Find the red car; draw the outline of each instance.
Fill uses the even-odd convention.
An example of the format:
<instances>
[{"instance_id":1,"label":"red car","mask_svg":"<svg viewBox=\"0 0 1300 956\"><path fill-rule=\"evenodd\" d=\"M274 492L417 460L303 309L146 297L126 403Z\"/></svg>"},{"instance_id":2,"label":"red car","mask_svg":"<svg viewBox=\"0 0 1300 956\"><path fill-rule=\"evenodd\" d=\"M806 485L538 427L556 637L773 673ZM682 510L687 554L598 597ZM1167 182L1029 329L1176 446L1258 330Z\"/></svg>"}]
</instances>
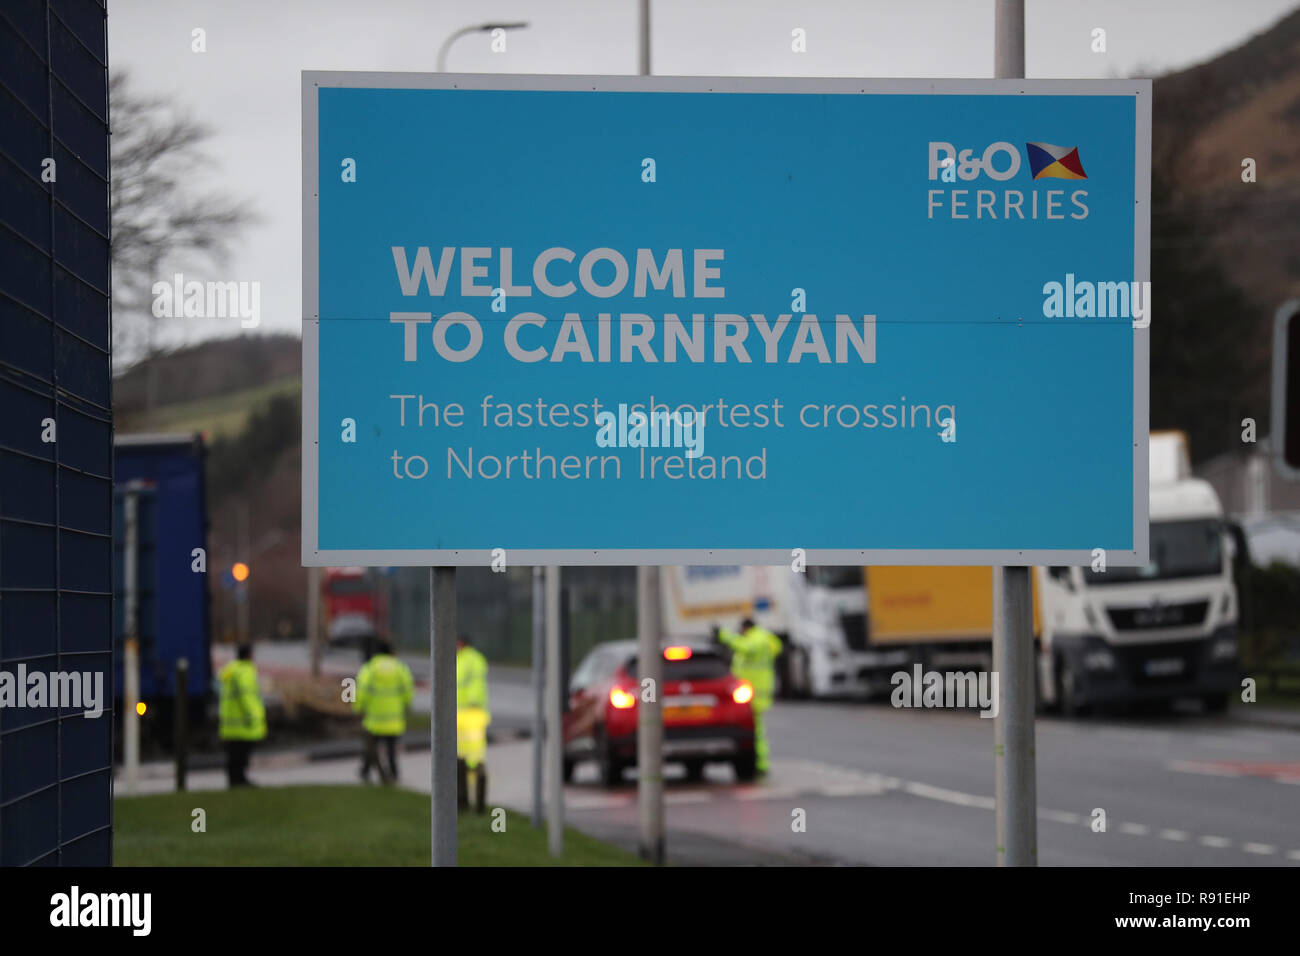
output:
<instances>
[{"instance_id":1,"label":"red car","mask_svg":"<svg viewBox=\"0 0 1300 956\"><path fill-rule=\"evenodd\" d=\"M701 779L706 763L723 761L732 765L738 780L749 781L756 777L751 684L734 676L720 650L711 646L674 645L664 649L662 697L664 728L663 758L685 764L689 779ZM637 765L637 727L640 686L637 665L638 646L634 640L598 644L571 675L569 707L564 717L564 781L570 781L575 764L591 759L598 763L602 780L607 787L620 783L625 769Z\"/></svg>"}]
</instances>

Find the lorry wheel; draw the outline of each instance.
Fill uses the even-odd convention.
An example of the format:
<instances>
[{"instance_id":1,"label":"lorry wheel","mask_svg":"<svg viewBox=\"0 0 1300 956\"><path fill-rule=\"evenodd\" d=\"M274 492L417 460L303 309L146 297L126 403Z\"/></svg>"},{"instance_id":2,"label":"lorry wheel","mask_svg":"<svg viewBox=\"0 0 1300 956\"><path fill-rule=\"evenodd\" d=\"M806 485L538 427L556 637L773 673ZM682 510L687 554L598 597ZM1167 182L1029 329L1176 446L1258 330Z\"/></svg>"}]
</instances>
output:
<instances>
[{"instance_id":1,"label":"lorry wheel","mask_svg":"<svg viewBox=\"0 0 1300 956\"><path fill-rule=\"evenodd\" d=\"M1057 658L1057 699L1061 714L1067 717L1075 717L1087 713L1087 707L1080 699L1077 676L1073 668L1062 658Z\"/></svg>"},{"instance_id":2,"label":"lorry wheel","mask_svg":"<svg viewBox=\"0 0 1300 956\"><path fill-rule=\"evenodd\" d=\"M605 753L599 761L599 765L602 784L606 787L616 787L621 785L623 780L623 765Z\"/></svg>"},{"instance_id":3,"label":"lorry wheel","mask_svg":"<svg viewBox=\"0 0 1300 956\"><path fill-rule=\"evenodd\" d=\"M562 781L567 784L572 782L575 766L575 762L572 758L564 757L562 763Z\"/></svg>"},{"instance_id":4,"label":"lorry wheel","mask_svg":"<svg viewBox=\"0 0 1300 956\"><path fill-rule=\"evenodd\" d=\"M1225 693L1220 694L1211 694L1202 696L1202 702L1206 713L1219 714L1225 713L1228 709L1230 700L1230 695Z\"/></svg>"},{"instance_id":5,"label":"lorry wheel","mask_svg":"<svg viewBox=\"0 0 1300 956\"><path fill-rule=\"evenodd\" d=\"M1035 715L1040 715L1052 713L1056 710L1056 703L1049 704L1046 700L1043 690L1043 680L1036 655L1034 665L1035 711Z\"/></svg>"},{"instance_id":6,"label":"lorry wheel","mask_svg":"<svg viewBox=\"0 0 1300 956\"><path fill-rule=\"evenodd\" d=\"M810 695L811 687L807 652L800 648L794 648L790 650L786 668L787 678L786 697L793 699L807 699Z\"/></svg>"},{"instance_id":7,"label":"lorry wheel","mask_svg":"<svg viewBox=\"0 0 1300 956\"><path fill-rule=\"evenodd\" d=\"M615 758L611 752L609 743L602 734L599 740L597 751L600 776L603 785L607 787L618 787L623 781L623 764Z\"/></svg>"},{"instance_id":8,"label":"lorry wheel","mask_svg":"<svg viewBox=\"0 0 1300 956\"><path fill-rule=\"evenodd\" d=\"M703 779L705 768L705 762L702 760L690 760L685 762L686 777L690 781L697 782Z\"/></svg>"}]
</instances>

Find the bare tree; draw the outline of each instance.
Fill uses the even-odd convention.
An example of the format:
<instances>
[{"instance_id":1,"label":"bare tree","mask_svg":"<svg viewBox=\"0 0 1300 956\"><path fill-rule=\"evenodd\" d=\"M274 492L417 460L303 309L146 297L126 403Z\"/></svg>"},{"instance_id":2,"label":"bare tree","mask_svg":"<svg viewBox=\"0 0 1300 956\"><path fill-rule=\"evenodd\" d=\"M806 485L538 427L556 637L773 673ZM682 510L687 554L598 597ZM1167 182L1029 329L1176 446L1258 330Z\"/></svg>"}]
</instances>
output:
<instances>
[{"instance_id":1,"label":"bare tree","mask_svg":"<svg viewBox=\"0 0 1300 956\"><path fill-rule=\"evenodd\" d=\"M180 265L222 265L236 234L253 219L246 206L225 196L197 192L192 182L210 162L202 147L212 133L207 127L182 115L167 101L140 95L131 89L127 75L115 72L110 81L111 208L114 321L114 360L119 369L154 356L159 346L159 321L152 312L152 287ZM149 363L146 406L152 407L156 397L156 363Z\"/></svg>"}]
</instances>

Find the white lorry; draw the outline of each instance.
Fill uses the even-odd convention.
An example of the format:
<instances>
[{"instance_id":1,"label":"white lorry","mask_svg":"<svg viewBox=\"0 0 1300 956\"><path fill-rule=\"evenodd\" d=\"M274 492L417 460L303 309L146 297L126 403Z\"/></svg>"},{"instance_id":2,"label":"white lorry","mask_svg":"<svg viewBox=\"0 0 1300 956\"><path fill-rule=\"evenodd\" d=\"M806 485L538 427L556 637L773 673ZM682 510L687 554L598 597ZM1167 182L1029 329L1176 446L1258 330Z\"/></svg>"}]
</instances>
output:
<instances>
[{"instance_id":1,"label":"white lorry","mask_svg":"<svg viewBox=\"0 0 1300 956\"><path fill-rule=\"evenodd\" d=\"M1223 710L1238 681L1237 599L1222 507L1211 485L1191 476L1185 438L1178 432L1156 432L1150 441L1150 561L1142 568L1035 568L1034 630L1039 651L1040 699L1073 714L1090 706L1148 699L1199 697L1210 710ZM918 663L927 668L991 668L991 569L975 567L811 567L799 574L788 567L731 567L665 567L663 594L665 628L671 638L706 638L714 626L735 628L747 616L781 636L787 647L776 668L780 696L848 696L887 690L892 673Z\"/></svg>"},{"instance_id":2,"label":"white lorry","mask_svg":"<svg viewBox=\"0 0 1300 956\"><path fill-rule=\"evenodd\" d=\"M1239 681L1238 606L1229 535L1221 502L1210 483L1191 477L1185 438L1180 432L1156 432L1150 438L1149 563L1140 568L1036 568L1041 605L1040 680L1043 701L1071 713L1090 705L1182 697L1199 697L1209 711L1223 711Z\"/></svg>"},{"instance_id":3,"label":"white lorry","mask_svg":"<svg viewBox=\"0 0 1300 956\"><path fill-rule=\"evenodd\" d=\"M869 676L899 667L907 661L906 653L898 648L876 649L868 645L866 592L862 567L810 567L799 573L787 566L687 566L662 569L663 620L668 637L675 640L708 639L714 627L736 629L745 617L781 636L785 648L776 665L778 697L862 695L870 691Z\"/></svg>"}]
</instances>

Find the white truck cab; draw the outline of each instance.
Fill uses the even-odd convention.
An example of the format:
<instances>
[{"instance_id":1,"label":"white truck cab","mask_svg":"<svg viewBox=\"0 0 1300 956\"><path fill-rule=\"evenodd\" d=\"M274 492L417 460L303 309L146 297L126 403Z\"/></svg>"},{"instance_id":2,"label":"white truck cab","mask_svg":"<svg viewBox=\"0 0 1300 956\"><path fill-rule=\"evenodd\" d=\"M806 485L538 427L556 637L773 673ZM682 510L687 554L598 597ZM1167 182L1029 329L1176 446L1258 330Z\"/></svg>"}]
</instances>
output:
<instances>
[{"instance_id":1,"label":"white truck cab","mask_svg":"<svg viewBox=\"0 0 1300 956\"><path fill-rule=\"evenodd\" d=\"M664 568L662 593L665 631L672 640L708 639L714 627L736 628L746 616L781 637L785 648L777 661L778 696L788 697L861 695L868 690L867 670L880 667L880 653L868 648L867 603L862 567L810 567L799 573L786 566L688 566ZM902 662L903 654L892 652Z\"/></svg>"},{"instance_id":2,"label":"white truck cab","mask_svg":"<svg viewBox=\"0 0 1300 956\"><path fill-rule=\"evenodd\" d=\"M1040 688L1043 701L1072 714L1095 704L1198 696L1210 711L1223 710L1238 682L1237 597L1222 506L1211 484L1191 477L1181 433L1153 433L1151 438L1150 529L1149 564L1138 568L1037 568L1041 618Z\"/></svg>"},{"instance_id":3,"label":"white truck cab","mask_svg":"<svg viewBox=\"0 0 1300 956\"><path fill-rule=\"evenodd\" d=\"M793 611L788 627L789 635L783 668L779 673L783 680L782 695L793 697L830 697L865 696L876 688L870 676L890 666L903 666L908 654L898 649L879 650L869 643L867 593L864 585L863 568L858 566L829 567L808 567L805 574L791 574L790 598Z\"/></svg>"}]
</instances>

